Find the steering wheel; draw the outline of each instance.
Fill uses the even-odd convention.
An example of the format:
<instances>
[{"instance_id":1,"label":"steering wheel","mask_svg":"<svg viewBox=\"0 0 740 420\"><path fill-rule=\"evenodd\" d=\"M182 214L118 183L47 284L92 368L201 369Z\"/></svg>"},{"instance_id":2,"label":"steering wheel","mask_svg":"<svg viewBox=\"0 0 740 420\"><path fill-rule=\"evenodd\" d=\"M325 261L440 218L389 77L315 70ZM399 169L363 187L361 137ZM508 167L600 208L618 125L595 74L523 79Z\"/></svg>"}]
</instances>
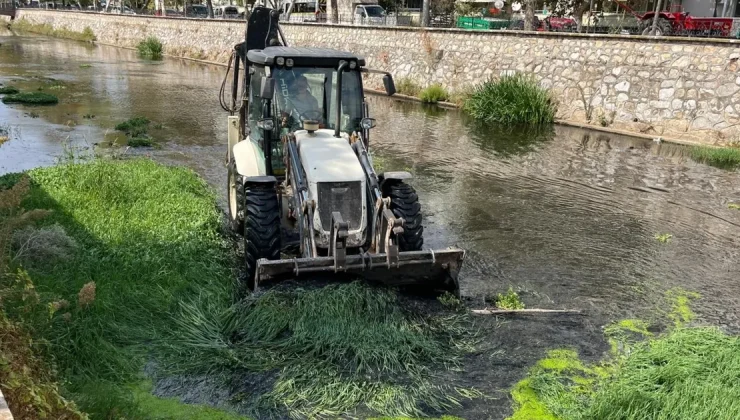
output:
<instances>
[{"instance_id":1,"label":"steering wheel","mask_svg":"<svg viewBox=\"0 0 740 420\"><path fill-rule=\"evenodd\" d=\"M323 118L323 112L319 110L307 110L300 114L299 117L302 122L308 120L310 120L320 122Z\"/></svg>"}]
</instances>

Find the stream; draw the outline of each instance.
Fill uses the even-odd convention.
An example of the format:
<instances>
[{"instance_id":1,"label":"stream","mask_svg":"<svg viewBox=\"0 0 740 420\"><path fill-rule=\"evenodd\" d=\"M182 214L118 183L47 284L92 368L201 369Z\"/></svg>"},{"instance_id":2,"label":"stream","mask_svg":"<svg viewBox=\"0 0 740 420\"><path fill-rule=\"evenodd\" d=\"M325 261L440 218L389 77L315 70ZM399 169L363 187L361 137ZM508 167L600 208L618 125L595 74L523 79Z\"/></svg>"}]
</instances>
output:
<instances>
[{"instance_id":1,"label":"stream","mask_svg":"<svg viewBox=\"0 0 740 420\"><path fill-rule=\"evenodd\" d=\"M481 321L486 337L479 354L469 360L470 384L485 388L494 398L467 406L458 414L470 419L503 418L511 412L507 391L548 348L574 347L587 359L599 359L606 348L601 327L615 319L647 317L664 303L665 292L678 287L702 294L694 308L700 322L721 327L731 333L740 333L740 211L728 208L729 203L740 202L740 174L693 162L686 147L556 125L537 129L479 127L456 110L447 110L371 95L368 99L377 127L372 131L371 148L387 168L410 171L424 210L425 247L440 248L456 245L469 252L460 278L461 292L471 307L484 307L483 298L514 288L528 307L581 309L584 315L525 316ZM226 68L177 59L154 62L139 59L133 51L36 36L16 35L0 28L0 83L30 90L44 85L60 98L59 106L37 107L0 105L0 128L8 131L10 140L0 147L0 175L52 164L71 147L90 147L115 140L114 125L135 116L145 116L160 125L151 132L163 147L131 150L127 154L147 155L165 163L189 166L219 191L222 206L225 200L226 113L220 108L217 95ZM667 244L655 239L660 232L673 235Z\"/></svg>"}]
</instances>

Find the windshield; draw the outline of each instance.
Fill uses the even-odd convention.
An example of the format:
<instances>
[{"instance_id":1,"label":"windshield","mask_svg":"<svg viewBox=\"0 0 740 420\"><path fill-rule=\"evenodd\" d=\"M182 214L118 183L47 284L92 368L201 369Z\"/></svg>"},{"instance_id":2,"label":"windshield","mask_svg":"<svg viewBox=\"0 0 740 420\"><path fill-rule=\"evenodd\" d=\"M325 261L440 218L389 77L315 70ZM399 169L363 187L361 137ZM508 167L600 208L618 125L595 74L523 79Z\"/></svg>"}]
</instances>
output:
<instances>
[{"instance_id":1,"label":"windshield","mask_svg":"<svg viewBox=\"0 0 740 420\"><path fill-rule=\"evenodd\" d=\"M307 119L318 120L321 128L336 129L336 91L337 73L334 68L309 68L277 69L273 73L276 83L276 89L274 105L277 111L274 115L279 116L278 125L281 129L281 134L302 128L301 119ZM342 114L340 122L340 131L349 132L359 130L359 124L362 117L362 111L363 93L361 87L359 72L355 70L351 70L343 72L342 85Z\"/></svg>"},{"instance_id":2,"label":"windshield","mask_svg":"<svg viewBox=\"0 0 740 420\"><path fill-rule=\"evenodd\" d=\"M368 17L380 17L384 16L385 12L383 8L379 6L365 6L365 9Z\"/></svg>"}]
</instances>

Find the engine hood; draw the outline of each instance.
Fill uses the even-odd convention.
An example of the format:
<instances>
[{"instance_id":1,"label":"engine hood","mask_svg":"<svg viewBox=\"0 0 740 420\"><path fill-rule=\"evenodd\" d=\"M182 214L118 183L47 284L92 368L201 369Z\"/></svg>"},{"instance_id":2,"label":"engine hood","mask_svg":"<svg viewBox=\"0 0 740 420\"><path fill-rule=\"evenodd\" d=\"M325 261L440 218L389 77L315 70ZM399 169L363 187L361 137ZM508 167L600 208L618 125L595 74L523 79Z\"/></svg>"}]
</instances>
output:
<instances>
[{"instance_id":1,"label":"engine hood","mask_svg":"<svg viewBox=\"0 0 740 420\"><path fill-rule=\"evenodd\" d=\"M304 130L295 131L295 135L302 164L309 183L351 181L365 181L365 176L361 165L349 142L347 137L336 138L333 131L322 129L310 134Z\"/></svg>"}]
</instances>

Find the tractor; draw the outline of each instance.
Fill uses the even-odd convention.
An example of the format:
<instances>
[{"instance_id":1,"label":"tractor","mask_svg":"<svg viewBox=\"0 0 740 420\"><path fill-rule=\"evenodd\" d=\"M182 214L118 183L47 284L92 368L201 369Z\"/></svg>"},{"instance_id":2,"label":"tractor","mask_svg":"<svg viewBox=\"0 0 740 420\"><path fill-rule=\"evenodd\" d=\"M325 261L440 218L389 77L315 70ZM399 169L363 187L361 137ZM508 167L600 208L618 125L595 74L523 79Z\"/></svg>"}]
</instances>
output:
<instances>
[{"instance_id":1,"label":"tractor","mask_svg":"<svg viewBox=\"0 0 740 420\"><path fill-rule=\"evenodd\" d=\"M427 290L459 293L458 274L465 257L464 250L453 248L434 250L424 248L421 206L416 191L407 181L412 177L408 172L375 172L369 152L370 133L377 123L370 115L363 88L363 76L373 74L382 79L387 96L396 93L390 73L368 69L363 58L353 53L321 48L288 47L278 23L279 11L264 7L254 7L248 18L245 41L235 46L221 91L222 106L229 112L227 164L228 216L232 229L240 234L244 244L244 275L246 288L253 290L270 282L312 274L349 275L394 286L417 286ZM228 74L232 72L231 103L226 98Z\"/></svg>"}]
</instances>

